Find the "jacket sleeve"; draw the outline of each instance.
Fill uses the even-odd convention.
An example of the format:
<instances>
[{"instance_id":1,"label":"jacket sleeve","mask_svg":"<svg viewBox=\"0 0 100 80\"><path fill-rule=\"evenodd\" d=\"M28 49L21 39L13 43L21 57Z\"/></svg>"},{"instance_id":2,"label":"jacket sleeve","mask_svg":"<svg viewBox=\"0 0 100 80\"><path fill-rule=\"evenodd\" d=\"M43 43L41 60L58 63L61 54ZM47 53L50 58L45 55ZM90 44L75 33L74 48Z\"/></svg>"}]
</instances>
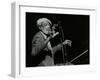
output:
<instances>
[{"instance_id":1,"label":"jacket sleeve","mask_svg":"<svg viewBox=\"0 0 100 80\"><path fill-rule=\"evenodd\" d=\"M56 51L60 51L62 47L62 44L58 44L57 46L53 47L53 51L55 54Z\"/></svg>"},{"instance_id":2,"label":"jacket sleeve","mask_svg":"<svg viewBox=\"0 0 100 80\"><path fill-rule=\"evenodd\" d=\"M45 45L43 40L41 36L39 35L37 35L33 38L32 43L32 55L34 55L34 56L38 54L40 51L44 49L46 45Z\"/></svg>"}]
</instances>

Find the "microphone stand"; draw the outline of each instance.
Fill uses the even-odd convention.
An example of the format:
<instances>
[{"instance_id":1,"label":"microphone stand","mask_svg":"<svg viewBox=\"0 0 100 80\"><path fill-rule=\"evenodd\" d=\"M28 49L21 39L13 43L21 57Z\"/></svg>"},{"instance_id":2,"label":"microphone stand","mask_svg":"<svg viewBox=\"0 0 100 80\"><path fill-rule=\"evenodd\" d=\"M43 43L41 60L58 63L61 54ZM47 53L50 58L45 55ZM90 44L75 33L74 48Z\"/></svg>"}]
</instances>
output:
<instances>
[{"instance_id":1,"label":"microphone stand","mask_svg":"<svg viewBox=\"0 0 100 80\"><path fill-rule=\"evenodd\" d=\"M64 35L62 27L60 24L60 22L58 23L59 25L59 30L60 34L61 46L63 58L63 62L65 66L66 62L68 62L66 50L66 46L63 45L64 37Z\"/></svg>"}]
</instances>

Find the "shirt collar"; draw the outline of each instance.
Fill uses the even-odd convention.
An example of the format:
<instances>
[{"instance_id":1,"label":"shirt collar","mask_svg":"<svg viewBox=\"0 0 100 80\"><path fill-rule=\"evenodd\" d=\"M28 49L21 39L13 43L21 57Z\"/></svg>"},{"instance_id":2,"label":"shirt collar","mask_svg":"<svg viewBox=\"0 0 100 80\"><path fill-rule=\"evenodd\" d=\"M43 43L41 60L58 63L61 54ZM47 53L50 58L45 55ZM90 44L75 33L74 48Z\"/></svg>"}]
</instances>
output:
<instances>
[{"instance_id":1,"label":"shirt collar","mask_svg":"<svg viewBox=\"0 0 100 80\"><path fill-rule=\"evenodd\" d=\"M44 38L46 39L48 37L41 31L40 31Z\"/></svg>"}]
</instances>

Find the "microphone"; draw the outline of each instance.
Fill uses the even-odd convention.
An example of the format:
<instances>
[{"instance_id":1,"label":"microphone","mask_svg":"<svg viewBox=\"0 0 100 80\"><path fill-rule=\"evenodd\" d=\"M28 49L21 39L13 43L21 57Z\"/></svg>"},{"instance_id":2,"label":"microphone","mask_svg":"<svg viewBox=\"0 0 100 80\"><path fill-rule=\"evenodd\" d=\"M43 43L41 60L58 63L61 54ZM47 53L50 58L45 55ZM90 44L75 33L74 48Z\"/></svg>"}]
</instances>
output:
<instances>
[{"instance_id":1,"label":"microphone","mask_svg":"<svg viewBox=\"0 0 100 80\"><path fill-rule=\"evenodd\" d=\"M60 28L61 26L61 21L58 21L58 23L53 25L52 29Z\"/></svg>"},{"instance_id":2,"label":"microphone","mask_svg":"<svg viewBox=\"0 0 100 80\"><path fill-rule=\"evenodd\" d=\"M61 21L57 21L59 22L57 24L53 24L53 25L51 29L51 35L56 35L60 34L61 36L61 30L60 32L61 26Z\"/></svg>"},{"instance_id":3,"label":"microphone","mask_svg":"<svg viewBox=\"0 0 100 80\"><path fill-rule=\"evenodd\" d=\"M52 28L53 31L55 29L58 28L58 24L54 24Z\"/></svg>"}]
</instances>

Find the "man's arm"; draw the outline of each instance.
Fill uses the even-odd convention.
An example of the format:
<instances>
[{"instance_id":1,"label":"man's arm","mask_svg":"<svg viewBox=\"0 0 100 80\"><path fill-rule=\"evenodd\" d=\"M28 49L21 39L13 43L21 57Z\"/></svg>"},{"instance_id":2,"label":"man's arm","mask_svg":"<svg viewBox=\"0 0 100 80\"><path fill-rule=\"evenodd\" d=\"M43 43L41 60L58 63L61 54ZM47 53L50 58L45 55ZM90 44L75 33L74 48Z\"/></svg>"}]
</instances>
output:
<instances>
[{"instance_id":1,"label":"man's arm","mask_svg":"<svg viewBox=\"0 0 100 80\"><path fill-rule=\"evenodd\" d=\"M66 39L63 43L56 45L58 46L53 47L53 53L55 53L57 51L61 50L61 49L63 45L67 45L67 43L70 47L72 42L73 41L67 40Z\"/></svg>"},{"instance_id":2,"label":"man's arm","mask_svg":"<svg viewBox=\"0 0 100 80\"><path fill-rule=\"evenodd\" d=\"M58 44L57 46L53 47L53 53L55 53L57 51L61 50L62 44Z\"/></svg>"},{"instance_id":3,"label":"man's arm","mask_svg":"<svg viewBox=\"0 0 100 80\"><path fill-rule=\"evenodd\" d=\"M50 39L54 38L54 37L60 33L56 32L55 34L49 36L45 41L41 40L42 39L40 35L36 35L33 40L32 43L32 55L36 55L42 50L45 48ZM59 44L58 47L60 46Z\"/></svg>"},{"instance_id":4,"label":"man's arm","mask_svg":"<svg viewBox=\"0 0 100 80\"><path fill-rule=\"evenodd\" d=\"M37 36L39 35L35 36L32 42L32 55L34 55L34 56L38 54L39 52L45 48L50 39L50 37L48 37L45 41L41 40L41 36Z\"/></svg>"}]
</instances>

